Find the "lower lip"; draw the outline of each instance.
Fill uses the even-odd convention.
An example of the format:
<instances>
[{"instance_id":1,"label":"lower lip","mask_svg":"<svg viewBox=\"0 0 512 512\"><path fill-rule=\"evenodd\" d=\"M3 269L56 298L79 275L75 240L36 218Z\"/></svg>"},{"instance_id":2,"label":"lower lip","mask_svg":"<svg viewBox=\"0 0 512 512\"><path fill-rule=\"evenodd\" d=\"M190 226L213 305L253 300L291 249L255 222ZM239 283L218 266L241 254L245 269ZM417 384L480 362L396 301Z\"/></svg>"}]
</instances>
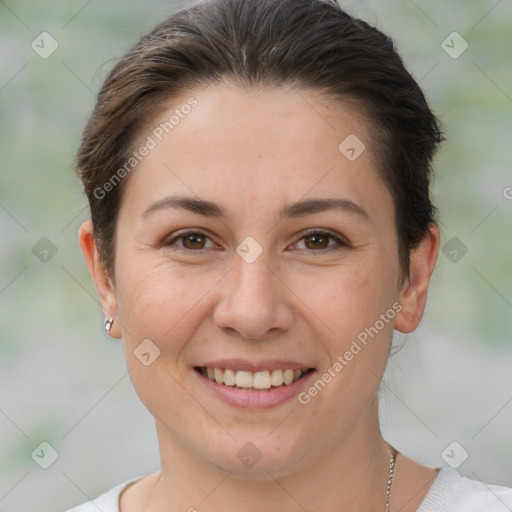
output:
<instances>
[{"instance_id":1,"label":"lower lip","mask_svg":"<svg viewBox=\"0 0 512 512\"><path fill-rule=\"evenodd\" d=\"M197 371L193 370L203 385L210 391L223 401L233 406L248 409L261 409L275 407L295 397L316 372L315 370L309 372L290 385L284 385L273 388L267 391L247 391L241 390L220 384L207 378Z\"/></svg>"}]
</instances>

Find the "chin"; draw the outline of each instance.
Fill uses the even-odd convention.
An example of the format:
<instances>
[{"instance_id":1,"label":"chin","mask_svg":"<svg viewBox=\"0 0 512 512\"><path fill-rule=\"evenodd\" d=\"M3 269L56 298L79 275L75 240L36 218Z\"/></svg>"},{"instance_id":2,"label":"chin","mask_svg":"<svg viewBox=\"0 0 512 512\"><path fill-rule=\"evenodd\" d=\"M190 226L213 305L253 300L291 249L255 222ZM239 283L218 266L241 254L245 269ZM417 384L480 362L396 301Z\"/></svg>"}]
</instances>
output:
<instances>
[{"instance_id":1,"label":"chin","mask_svg":"<svg viewBox=\"0 0 512 512\"><path fill-rule=\"evenodd\" d=\"M230 477L246 480L267 481L273 478L282 478L295 472L298 468L300 457L299 442L292 444L288 438L286 445L280 444L265 438L266 434L259 436L253 436L254 441L250 440L251 436L238 436L221 446L216 452L209 451L207 458L213 466L226 472L231 473ZM220 445L211 443L210 447Z\"/></svg>"}]
</instances>

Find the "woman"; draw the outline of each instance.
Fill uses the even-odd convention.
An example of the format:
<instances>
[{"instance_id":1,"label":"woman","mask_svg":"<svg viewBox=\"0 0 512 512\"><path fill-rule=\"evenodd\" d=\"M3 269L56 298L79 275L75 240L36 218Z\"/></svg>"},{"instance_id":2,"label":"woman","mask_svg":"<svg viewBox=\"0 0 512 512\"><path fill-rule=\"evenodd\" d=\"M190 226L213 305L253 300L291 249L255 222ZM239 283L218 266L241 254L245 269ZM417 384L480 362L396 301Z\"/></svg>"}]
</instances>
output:
<instances>
[{"instance_id":1,"label":"woman","mask_svg":"<svg viewBox=\"0 0 512 512\"><path fill-rule=\"evenodd\" d=\"M72 512L95 510L124 512L261 510L276 511L497 511L512 507L512 489L463 478L455 469L426 467L400 453L382 438L379 427L378 390L388 359L393 331L413 332L421 319L441 240L429 194L432 159L443 136L421 90L384 34L343 12L333 0L211 0L178 12L146 35L117 64L106 79L85 130L75 164L90 204L91 218L79 228L79 241L103 307L106 333L122 340L133 386L155 420L163 469L125 482Z\"/></svg>"}]
</instances>

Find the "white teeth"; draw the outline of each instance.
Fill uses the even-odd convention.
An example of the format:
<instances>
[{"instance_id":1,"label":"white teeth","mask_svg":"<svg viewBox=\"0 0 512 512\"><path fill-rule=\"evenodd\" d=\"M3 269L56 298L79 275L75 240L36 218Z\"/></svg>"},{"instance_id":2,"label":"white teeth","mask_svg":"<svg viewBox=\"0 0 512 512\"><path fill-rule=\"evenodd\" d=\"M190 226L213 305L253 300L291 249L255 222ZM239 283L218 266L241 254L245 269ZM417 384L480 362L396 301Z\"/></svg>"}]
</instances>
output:
<instances>
[{"instance_id":1,"label":"white teeth","mask_svg":"<svg viewBox=\"0 0 512 512\"><path fill-rule=\"evenodd\" d=\"M253 377L251 372L245 371L237 371L236 374L235 378L235 382L238 387L252 387L253 383Z\"/></svg>"},{"instance_id":2,"label":"white teeth","mask_svg":"<svg viewBox=\"0 0 512 512\"><path fill-rule=\"evenodd\" d=\"M294 370L290 369L288 369L283 372L284 384L287 385L291 384L293 382L294 376Z\"/></svg>"},{"instance_id":3,"label":"white teeth","mask_svg":"<svg viewBox=\"0 0 512 512\"><path fill-rule=\"evenodd\" d=\"M223 370L218 368L214 368L214 373L215 381L219 384L223 384L224 380L224 374ZM212 378L208 375L208 376L210 379Z\"/></svg>"},{"instance_id":4,"label":"white teeth","mask_svg":"<svg viewBox=\"0 0 512 512\"><path fill-rule=\"evenodd\" d=\"M280 386L282 385L284 381L283 372L282 370L275 370L272 372L271 381L271 385L274 386Z\"/></svg>"},{"instance_id":5,"label":"white teeth","mask_svg":"<svg viewBox=\"0 0 512 512\"><path fill-rule=\"evenodd\" d=\"M213 368L202 368L202 373L211 380L227 386L239 388L263 390L283 385L289 385L299 379L303 374L307 372L307 369L285 369L283 370L279 369L254 372L246 371L236 371L231 369Z\"/></svg>"},{"instance_id":6,"label":"white teeth","mask_svg":"<svg viewBox=\"0 0 512 512\"><path fill-rule=\"evenodd\" d=\"M269 371L254 372L253 378L252 387L259 389L267 389L271 387L271 379Z\"/></svg>"},{"instance_id":7,"label":"white teeth","mask_svg":"<svg viewBox=\"0 0 512 512\"><path fill-rule=\"evenodd\" d=\"M225 369L224 372L224 384L228 386L234 386L236 383L236 374L234 370L229 369Z\"/></svg>"}]
</instances>

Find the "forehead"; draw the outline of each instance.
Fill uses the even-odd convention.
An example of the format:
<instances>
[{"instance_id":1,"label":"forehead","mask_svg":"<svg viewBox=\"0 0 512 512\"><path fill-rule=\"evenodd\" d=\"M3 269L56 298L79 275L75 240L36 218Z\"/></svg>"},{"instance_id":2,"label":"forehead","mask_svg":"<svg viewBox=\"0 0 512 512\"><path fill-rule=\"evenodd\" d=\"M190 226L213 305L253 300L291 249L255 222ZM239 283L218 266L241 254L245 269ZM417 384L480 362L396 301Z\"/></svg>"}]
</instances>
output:
<instances>
[{"instance_id":1,"label":"forehead","mask_svg":"<svg viewBox=\"0 0 512 512\"><path fill-rule=\"evenodd\" d=\"M147 202L168 194L195 195L205 199L231 203L233 212L255 214L249 209L259 206L260 214L282 211L283 206L304 197L332 196L336 193L359 204L365 209L381 215L380 209L392 207L391 198L374 165L372 148L366 122L360 114L345 104L328 100L318 92L287 87L270 89L244 89L229 82L196 89L173 99L140 132L134 147L151 146L132 174L124 195L129 197L130 209L141 214Z\"/></svg>"}]
</instances>

